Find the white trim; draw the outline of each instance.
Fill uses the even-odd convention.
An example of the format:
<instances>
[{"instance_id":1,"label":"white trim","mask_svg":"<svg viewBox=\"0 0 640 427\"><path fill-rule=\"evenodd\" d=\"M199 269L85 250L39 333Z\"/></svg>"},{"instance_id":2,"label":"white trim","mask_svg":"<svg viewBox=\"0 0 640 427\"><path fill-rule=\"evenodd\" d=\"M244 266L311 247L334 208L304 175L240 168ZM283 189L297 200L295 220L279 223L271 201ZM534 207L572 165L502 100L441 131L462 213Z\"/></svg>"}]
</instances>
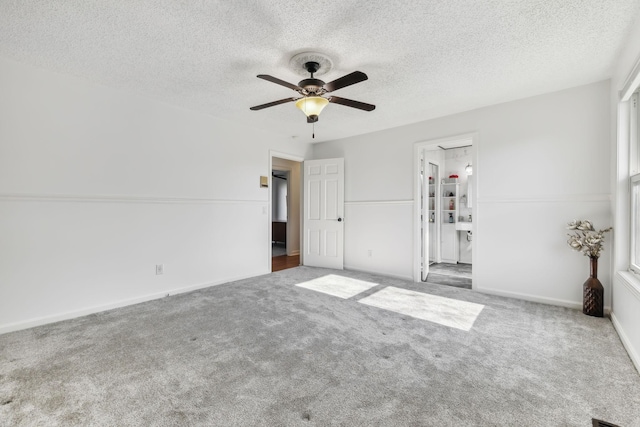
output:
<instances>
[{"instance_id":1,"label":"white trim","mask_svg":"<svg viewBox=\"0 0 640 427\"><path fill-rule=\"evenodd\" d=\"M640 215L638 211L639 208L638 203L638 191L640 191L640 173L636 173L629 178L629 196L630 210L629 233L630 238L629 263L629 268L633 273L640 274L640 266L636 261L637 250L640 250L637 245L637 234L639 230L637 230L637 215Z\"/></svg>"},{"instance_id":2,"label":"white trim","mask_svg":"<svg viewBox=\"0 0 640 427\"><path fill-rule=\"evenodd\" d=\"M274 150L269 150L270 159L271 158L275 157L287 160L289 160L297 162L304 162L305 158L303 157L287 153L281 152ZM271 168L270 171L272 170Z\"/></svg>"},{"instance_id":3,"label":"white trim","mask_svg":"<svg viewBox=\"0 0 640 427\"><path fill-rule=\"evenodd\" d=\"M617 274L621 280L620 280L624 285L631 293L633 295L640 301L640 281L633 273L625 271L618 271Z\"/></svg>"},{"instance_id":4,"label":"white trim","mask_svg":"<svg viewBox=\"0 0 640 427\"><path fill-rule=\"evenodd\" d=\"M631 96L640 85L640 60L639 58L626 79L622 89L620 92L620 98L621 102L625 102L629 100Z\"/></svg>"},{"instance_id":5,"label":"white trim","mask_svg":"<svg viewBox=\"0 0 640 427\"><path fill-rule=\"evenodd\" d=\"M638 94L634 92L628 104L628 121L629 133L628 133L630 145L629 150L629 170L631 176L638 174L640 170L638 139L639 111L638 104L639 99Z\"/></svg>"},{"instance_id":6,"label":"white trim","mask_svg":"<svg viewBox=\"0 0 640 427\"><path fill-rule=\"evenodd\" d=\"M384 200L382 201L345 201L344 204L347 205L413 205L415 201L411 200Z\"/></svg>"},{"instance_id":7,"label":"white trim","mask_svg":"<svg viewBox=\"0 0 640 427\"><path fill-rule=\"evenodd\" d=\"M475 198L477 203L489 204L512 203L564 203L587 202L605 202L610 203L612 199L612 194L575 194L573 195L565 195L553 197L548 196L534 197L530 197L492 196L479 198Z\"/></svg>"},{"instance_id":8,"label":"white trim","mask_svg":"<svg viewBox=\"0 0 640 427\"><path fill-rule=\"evenodd\" d=\"M621 324L617 319L614 313L611 313L611 319L613 326L617 333L622 343L637 371L640 373L640 355L637 353L635 351L632 344L623 329Z\"/></svg>"},{"instance_id":9,"label":"white trim","mask_svg":"<svg viewBox=\"0 0 640 427\"><path fill-rule=\"evenodd\" d=\"M488 288L479 287L475 287L474 290L483 293L499 296L540 303L557 306L560 306L575 309L582 310L582 302L578 302L565 300L554 298L541 297L536 295L522 293L516 292L512 292ZM611 308L607 306L608 307L604 307L604 313L607 314L611 312Z\"/></svg>"},{"instance_id":10,"label":"white trim","mask_svg":"<svg viewBox=\"0 0 640 427\"><path fill-rule=\"evenodd\" d=\"M617 134L615 151L616 157L616 175L613 180L613 186L615 193L615 200L612 204L613 210L613 225L615 229L616 236L613 242L613 256L611 266L611 272L612 276L618 271L627 270L630 257L630 195L629 178L631 174L629 153L630 147L630 107L629 102L622 102L618 104L617 128Z\"/></svg>"},{"instance_id":11,"label":"white trim","mask_svg":"<svg viewBox=\"0 0 640 427\"><path fill-rule=\"evenodd\" d=\"M53 315L8 324L4 325L0 325L0 335L7 333L52 323L67 320L114 309L132 305L166 297L172 295L180 294L189 292L222 284L250 278L259 276L270 273L270 271L264 271L251 274L223 279L208 283L202 283L150 294L143 296L122 300L108 304L100 305Z\"/></svg>"},{"instance_id":12,"label":"white trim","mask_svg":"<svg viewBox=\"0 0 640 427\"><path fill-rule=\"evenodd\" d=\"M15 202L62 202L91 203L134 203L157 204L260 204L264 204L268 202L267 200L235 200L208 198L163 197L132 196L114 195L86 195L56 194L14 193L0 193L0 201Z\"/></svg>"},{"instance_id":13,"label":"white trim","mask_svg":"<svg viewBox=\"0 0 640 427\"><path fill-rule=\"evenodd\" d=\"M364 269L349 266L345 263L344 269L349 271L360 272L364 273L375 274L386 277L399 279L413 281L413 277L410 275L399 275L391 274L385 271L379 271L370 268Z\"/></svg>"},{"instance_id":14,"label":"white trim","mask_svg":"<svg viewBox=\"0 0 640 427\"><path fill-rule=\"evenodd\" d=\"M477 138L477 132L473 132L441 138L425 140L421 140L413 143L424 147L431 146L435 146L434 149L442 147L443 148L456 148L460 146L459 143L465 140L471 140L472 144Z\"/></svg>"}]
</instances>

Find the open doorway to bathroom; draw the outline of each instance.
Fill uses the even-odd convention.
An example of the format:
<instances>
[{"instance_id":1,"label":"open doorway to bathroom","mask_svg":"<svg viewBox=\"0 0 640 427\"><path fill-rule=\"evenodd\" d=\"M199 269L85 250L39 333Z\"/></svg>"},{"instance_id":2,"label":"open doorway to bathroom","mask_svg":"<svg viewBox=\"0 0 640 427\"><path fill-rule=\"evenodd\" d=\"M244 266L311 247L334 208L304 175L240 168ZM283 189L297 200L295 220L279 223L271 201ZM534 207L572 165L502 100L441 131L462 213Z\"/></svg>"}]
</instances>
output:
<instances>
[{"instance_id":1,"label":"open doorway to bathroom","mask_svg":"<svg viewBox=\"0 0 640 427\"><path fill-rule=\"evenodd\" d=\"M420 234L419 245L416 252L420 258L416 264L416 281L433 283L471 289L473 273L473 261L474 201L474 158L473 135L442 140L428 141L416 144L416 183L420 193L415 195L417 210L416 214L417 230Z\"/></svg>"}]
</instances>

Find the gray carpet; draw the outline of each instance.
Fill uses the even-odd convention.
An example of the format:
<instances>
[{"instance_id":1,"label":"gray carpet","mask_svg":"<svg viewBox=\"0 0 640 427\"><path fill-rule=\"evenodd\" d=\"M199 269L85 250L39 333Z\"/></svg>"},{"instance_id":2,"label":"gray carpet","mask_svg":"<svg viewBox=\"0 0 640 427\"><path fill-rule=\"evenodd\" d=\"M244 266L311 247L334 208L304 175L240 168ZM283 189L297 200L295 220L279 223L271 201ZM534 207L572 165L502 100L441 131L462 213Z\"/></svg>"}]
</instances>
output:
<instances>
[{"instance_id":1,"label":"gray carpet","mask_svg":"<svg viewBox=\"0 0 640 427\"><path fill-rule=\"evenodd\" d=\"M10 426L311 426L590 426L592 416L624 426L640 426L640 379L608 320L585 316L579 311L485 295L467 290L430 284L421 284L363 273L299 267L264 276L0 336L0 424ZM358 303L359 299L378 291L388 285L486 305L469 332L463 331ZM331 273L339 274L380 284L359 295L343 299L293 285Z\"/></svg>"}]
</instances>

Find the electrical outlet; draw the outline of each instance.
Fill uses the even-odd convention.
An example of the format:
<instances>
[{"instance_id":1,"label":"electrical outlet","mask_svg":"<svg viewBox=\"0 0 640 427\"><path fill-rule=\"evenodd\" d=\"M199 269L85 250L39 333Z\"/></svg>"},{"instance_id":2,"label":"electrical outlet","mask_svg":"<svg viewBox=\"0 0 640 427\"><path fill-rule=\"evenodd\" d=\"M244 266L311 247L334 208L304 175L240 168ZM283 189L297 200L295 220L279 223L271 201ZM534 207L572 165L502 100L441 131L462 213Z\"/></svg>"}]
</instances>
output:
<instances>
[{"instance_id":1,"label":"electrical outlet","mask_svg":"<svg viewBox=\"0 0 640 427\"><path fill-rule=\"evenodd\" d=\"M164 271L164 265L162 264L157 264L156 267L156 275L163 275Z\"/></svg>"}]
</instances>

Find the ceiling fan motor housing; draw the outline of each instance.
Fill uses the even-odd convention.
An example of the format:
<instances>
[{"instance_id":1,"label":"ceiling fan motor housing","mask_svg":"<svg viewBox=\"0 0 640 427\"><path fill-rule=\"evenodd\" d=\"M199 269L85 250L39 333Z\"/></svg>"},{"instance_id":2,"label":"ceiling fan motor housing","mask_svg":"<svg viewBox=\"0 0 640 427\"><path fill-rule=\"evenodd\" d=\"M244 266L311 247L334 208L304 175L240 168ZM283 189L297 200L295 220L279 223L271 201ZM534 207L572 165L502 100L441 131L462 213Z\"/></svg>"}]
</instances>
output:
<instances>
[{"instance_id":1,"label":"ceiling fan motor housing","mask_svg":"<svg viewBox=\"0 0 640 427\"><path fill-rule=\"evenodd\" d=\"M325 82L321 80L313 78L305 79L299 81L298 86L306 90L310 94L318 94L319 96L321 90L325 84Z\"/></svg>"}]
</instances>

